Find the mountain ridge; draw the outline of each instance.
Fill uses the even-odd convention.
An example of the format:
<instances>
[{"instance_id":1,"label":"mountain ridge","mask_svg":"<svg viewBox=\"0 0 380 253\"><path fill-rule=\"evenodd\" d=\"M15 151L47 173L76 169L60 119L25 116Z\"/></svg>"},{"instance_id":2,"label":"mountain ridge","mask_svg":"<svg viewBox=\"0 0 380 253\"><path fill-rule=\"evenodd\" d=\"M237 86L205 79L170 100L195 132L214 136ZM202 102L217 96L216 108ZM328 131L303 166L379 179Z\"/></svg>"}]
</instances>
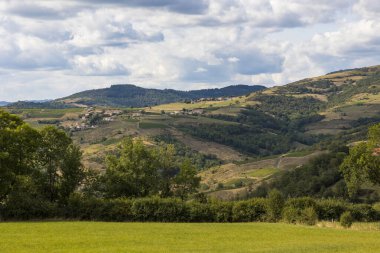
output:
<instances>
[{"instance_id":1,"label":"mountain ridge","mask_svg":"<svg viewBox=\"0 0 380 253\"><path fill-rule=\"evenodd\" d=\"M144 88L131 84L114 84L107 88L88 90L73 94L55 101L60 102L67 104L80 104L90 106L111 106L134 107L144 107L183 101L189 101L204 98L231 97L240 96L252 93L253 92L266 89L266 87L259 85L244 85L240 84L236 85L232 85L221 88L207 89L184 91L172 89L162 89Z\"/></svg>"}]
</instances>

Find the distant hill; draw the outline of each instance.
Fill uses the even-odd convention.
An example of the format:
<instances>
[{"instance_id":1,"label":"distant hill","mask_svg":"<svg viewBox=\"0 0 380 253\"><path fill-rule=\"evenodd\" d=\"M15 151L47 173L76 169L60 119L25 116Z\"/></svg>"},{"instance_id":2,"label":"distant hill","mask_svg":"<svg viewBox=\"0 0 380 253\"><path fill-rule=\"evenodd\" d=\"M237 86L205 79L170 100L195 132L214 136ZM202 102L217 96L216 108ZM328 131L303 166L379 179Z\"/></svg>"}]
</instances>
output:
<instances>
[{"instance_id":1,"label":"distant hill","mask_svg":"<svg viewBox=\"0 0 380 253\"><path fill-rule=\"evenodd\" d=\"M13 108L32 109L62 109L74 107L73 105L62 103L64 102L59 102L47 100L45 101L40 101L42 102L36 101L20 101L12 103L9 103L4 106L7 106L9 108Z\"/></svg>"},{"instance_id":2,"label":"distant hill","mask_svg":"<svg viewBox=\"0 0 380 253\"><path fill-rule=\"evenodd\" d=\"M10 102L2 101L0 101L0 106L5 106L9 104L10 104Z\"/></svg>"},{"instance_id":3,"label":"distant hill","mask_svg":"<svg viewBox=\"0 0 380 253\"><path fill-rule=\"evenodd\" d=\"M166 89L162 90L158 89L148 89L129 84L119 84L117 85L113 85L109 88L90 90L77 93L65 98L57 100L57 102L63 102L67 104L97 106L135 107L143 107L189 100L194 100L202 98L232 97L245 95L257 91L264 90L265 86L253 85L255 86L243 85L235 85L222 88L208 89L188 91L182 91L170 89Z\"/></svg>"}]
</instances>

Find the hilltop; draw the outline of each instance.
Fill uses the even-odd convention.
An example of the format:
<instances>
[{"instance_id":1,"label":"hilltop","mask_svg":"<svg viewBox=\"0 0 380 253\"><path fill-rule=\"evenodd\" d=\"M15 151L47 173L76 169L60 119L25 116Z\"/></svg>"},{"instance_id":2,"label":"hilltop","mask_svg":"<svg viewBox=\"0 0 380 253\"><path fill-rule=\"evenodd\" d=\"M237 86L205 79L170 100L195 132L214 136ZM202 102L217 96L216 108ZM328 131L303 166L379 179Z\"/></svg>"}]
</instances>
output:
<instances>
[{"instance_id":1,"label":"hilltop","mask_svg":"<svg viewBox=\"0 0 380 253\"><path fill-rule=\"evenodd\" d=\"M84 91L72 95L58 100L56 101L71 105L103 106L122 107L143 107L183 101L190 101L205 98L230 97L239 96L265 89L265 87L257 85L252 86L246 85L235 85L222 88L209 89L186 91L167 89L162 90L158 89L149 89L140 87L130 84L117 84L108 88Z\"/></svg>"}]
</instances>

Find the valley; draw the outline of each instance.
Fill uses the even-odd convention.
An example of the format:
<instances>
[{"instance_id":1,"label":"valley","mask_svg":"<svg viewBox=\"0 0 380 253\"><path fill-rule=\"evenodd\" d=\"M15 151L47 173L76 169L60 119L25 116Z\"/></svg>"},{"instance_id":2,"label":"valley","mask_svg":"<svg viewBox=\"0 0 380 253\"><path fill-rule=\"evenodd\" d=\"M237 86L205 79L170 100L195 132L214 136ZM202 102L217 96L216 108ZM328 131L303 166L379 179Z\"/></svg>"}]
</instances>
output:
<instances>
[{"instance_id":1,"label":"valley","mask_svg":"<svg viewBox=\"0 0 380 253\"><path fill-rule=\"evenodd\" d=\"M161 142L174 144L187 152L187 157L197 164L202 181L201 186L203 192L222 199L230 199L241 198L245 194L282 171L301 166L327 150L332 145L344 145L362 140L365 136L367 126L380 121L380 66L338 72L303 80L286 85L253 92L234 97L226 96L232 93L216 93L222 97L203 98L145 107L104 106L102 101L98 105L96 100L89 105L79 103L87 99L79 97L86 92L75 95L75 104L72 100L62 99L56 101L70 106L66 108L49 108L51 102L40 108L21 108L19 103L6 107L8 111L20 116L28 123L37 128L49 125L55 125L69 132L75 143L79 144L84 154L84 165L92 170L99 171L104 170L104 157L113 151L121 140L126 136L141 137L147 145L156 145ZM161 95L171 97L170 93L164 91ZM119 84L118 89L124 88Z\"/></svg>"}]
</instances>

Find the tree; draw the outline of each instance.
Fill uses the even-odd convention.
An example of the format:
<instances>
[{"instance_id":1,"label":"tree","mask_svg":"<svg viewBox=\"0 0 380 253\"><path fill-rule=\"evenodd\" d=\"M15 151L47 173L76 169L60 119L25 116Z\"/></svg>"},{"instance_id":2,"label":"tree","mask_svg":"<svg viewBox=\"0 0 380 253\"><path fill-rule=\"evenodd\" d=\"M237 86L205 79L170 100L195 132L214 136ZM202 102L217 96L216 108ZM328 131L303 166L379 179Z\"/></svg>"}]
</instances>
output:
<instances>
[{"instance_id":1,"label":"tree","mask_svg":"<svg viewBox=\"0 0 380 253\"><path fill-rule=\"evenodd\" d=\"M85 175L84 168L81 162L82 152L78 146L70 144L67 148L63 156L63 161L61 169L61 182L59 191L61 200L66 201L69 197L76 189L84 179Z\"/></svg>"},{"instance_id":2,"label":"tree","mask_svg":"<svg viewBox=\"0 0 380 253\"><path fill-rule=\"evenodd\" d=\"M174 185L174 189L175 195L180 197L181 199L185 199L189 194L194 193L196 192L198 187L199 187L200 181L200 177L197 176L197 172L196 168L192 165L189 159L186 159L182 164L180 168L180 172L178 173L174 179L175 184Z\"/></svg>"},{"instance_id":3,"label":"tree","mask_svg":"<svg viewBox=\"0 0 380 253\"><path fill-rule=\"evenodd\" d=\"M176 150L173 144L168 144L160 143L158 148L154 149L154 154L157 159L157 167L160 179L159 182L159 193L161 197L168 197L172 196L172 184L173 179L179 171L178 165L175 156Z\"/></svg>"},{"instance_id":4,"label":"tree","mask_svg":"<svg viewBox=\"0 0 380 253\"><path fill-rule=\"evenodd\" d=\"M22 175L28 175L33 173L36 151L39 145L40 136L38 132L23 122L19 117L0 110L0 202L6 198L13 189Z\"/></svg>"},{"instance_id":5,"label":"tree","mask_svg":"<svg viewBox=\"0 0 380 253\"><path fill-rule=\"evenodd\" d=\"M156 157L153 152L146 147L141 139L133 140L130 136L122 141L117 151L117 154L108 156L106 160L106 172L103 178L106 190L106 195L109 197L142 197L147 196L150 194L157 193L158 187L157 183L159 178L158 169L158 162Z\"/></svg>"},{"instance_id":6,"label":"tree","mask_svg":"<svg viewBox=\"0 0 380 253\"><path fill-rule=\"evenodd\" d=\"M363 142L351 148L348 156L344 160L340 168L346 182L350 196L354 196L356 195L361 185L365 182L369 182L375 184L380 184L380 155L378 152L380 145L380 124L374 126L369 129L368 140L367 142Z\"/></svg>"},{"instance_id":7,"label":"tree","mask_svg":"<svg viewBox=\"0 0 380 253\"><path fill-rule=\"evenodd\" d=\"M74 145L71 139L65 132L54 127L48 126L40 131L42 137L41 146L39 149L39 155L38 159L39 163L39 175L42 194L46 196L50 201L54 201L58 200L65 201L68 197L78 186L83 179L84 169L81 163L82 154L78 146Z\"/></svg>"},{"instance_id":8,"label":"tree","mask_svg":"<svg viewBox=\"0 0 380 253\"><path fill-rule=\"evenodd\" d=\"M276 189L274 189L269 193L268 198L267 204L268 210L268 219L275 222L281 219L281 214L284 207L285 201L285 200L281 192Z\"/></svg>"}]
</instances>

